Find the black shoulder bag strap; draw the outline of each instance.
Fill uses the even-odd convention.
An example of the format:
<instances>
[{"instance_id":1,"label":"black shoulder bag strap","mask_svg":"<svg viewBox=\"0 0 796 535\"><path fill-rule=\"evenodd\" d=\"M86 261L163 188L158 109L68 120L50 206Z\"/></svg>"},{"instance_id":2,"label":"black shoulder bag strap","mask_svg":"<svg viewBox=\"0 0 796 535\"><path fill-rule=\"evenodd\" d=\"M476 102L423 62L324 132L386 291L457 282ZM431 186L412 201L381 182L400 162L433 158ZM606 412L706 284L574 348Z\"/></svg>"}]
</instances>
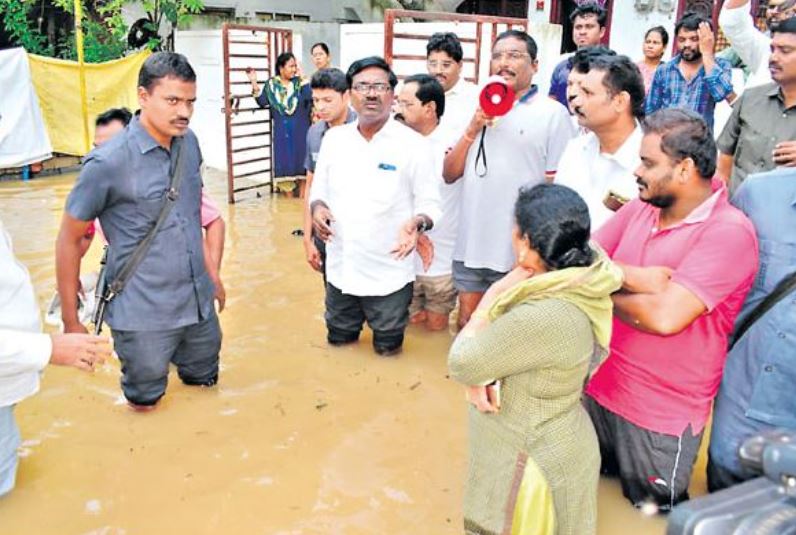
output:
<instances>
[{"instance_id":1,"label":"black shoulder bag strap","mask_svg":"<svg viewBox=\"0 0 796 535\"><path fill-rule=\"evenodd\" d=\"M738 327L730 343L729 347L730 351L735 345L745 334L753 324L796 288L796 272L793 272L781 280L772 292L758 305L753 310Z\"/></svg>"},{"instance_id":2,"label":"black shoulder bag strap","mask_svg":"<svg viewBox=\"0 0 796 535\"><path fill-rule=\"evenodd\" d=\"M182 148L183 138L174 138L173 148L177 153L173 166L170 171L170 179L169 188L166 193L163 205L153 226L135 249L126 263L119 271L115 279L108 285L99 305L100 309L96 315L95 330L96 334L100 334L106 307L124 288L134 274L136 269L147 254L159 230L162 226L179 197L179 190L183 175L181 162L183 152Z\"/></svg>"}]
</instances>

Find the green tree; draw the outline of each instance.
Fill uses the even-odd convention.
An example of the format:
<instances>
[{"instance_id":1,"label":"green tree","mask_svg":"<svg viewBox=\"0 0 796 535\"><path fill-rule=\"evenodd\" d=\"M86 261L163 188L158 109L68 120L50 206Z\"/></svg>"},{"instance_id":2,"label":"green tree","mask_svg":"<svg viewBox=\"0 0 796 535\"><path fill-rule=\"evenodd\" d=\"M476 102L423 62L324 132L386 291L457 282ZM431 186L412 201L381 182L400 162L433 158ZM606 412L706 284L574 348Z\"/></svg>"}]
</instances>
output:
<instances>
[{"instance_id":1,"label":"green tree","mask_svg":"<svg viewBox=\"0 0 796 535\"><path fill-rule=\"evenodd\" d=\"M153 36L149 41L148 46L152 49L173 49L173 35L176 28L189 22L193 15L200 13L204 8L203 0L142 0L142 4L146 12L148 22L147 27ZM159 33L164 21L169 23L169 33L164 36Z\"/></svg>"},{"instance_id":2,"label":"green tree","mask_svg":"<svg viewBox=\"0 0 796 535\"><path fill-rule=\"evenodd\" d=\"M32 53L65 59L77 59L74 29L71 24L74 7L74 0L50 0L51 5L61 10L61 19L70 21L70 26L57 28L53 39L40 29L40 24L34 23L35 8L41 16L42 11L37 2L21 0L0 0L0 11L2 15L2 24L15 43ZM83 3L83 11L84 54L86 62L100 62L122 57L127 50L126 36L127 28L121 14L121 9L124 0L97 0Z\"/></svg>"},{"instance_id":3,"label":"green tree","mask_svg":"<svg viewBox=\"0 0 796 535\"><path fill-rule=\"evenodd\" d=\"M33 4L24 2L20 0L0 0L0 11L3 15L2 20L3 26L15 43L31 53L50 56L54 55L54 44L48 42L48 38L31 23L30 16Z\"/></svg>"}]
</instances>

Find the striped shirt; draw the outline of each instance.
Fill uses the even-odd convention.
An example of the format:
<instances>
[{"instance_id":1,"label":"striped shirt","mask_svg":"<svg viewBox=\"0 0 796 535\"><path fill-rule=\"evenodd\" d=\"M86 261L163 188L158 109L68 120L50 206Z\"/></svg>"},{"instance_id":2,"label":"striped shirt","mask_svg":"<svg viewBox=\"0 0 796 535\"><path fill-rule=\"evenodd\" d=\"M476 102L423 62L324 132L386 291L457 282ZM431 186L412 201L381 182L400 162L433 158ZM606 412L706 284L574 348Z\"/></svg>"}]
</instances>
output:
<instances>
[{"instance_id":1,"label":"striped shirt","mask_svg":"<svg viewBox=\"0 0 796 535\"><path fill-rule=\"evenodd\" d=\"M648 115L660 109L679 107L690 109L702 115L712 130L714 122L714 110L716 103L721 102L732 92L731 67L727 61L719 58L715 58L715 65L710 74L705 73L704 67L700 67L696 75L689 81L685 79L679 68L681 57L679 54L670 61L658 67L648 94L646 104L646 111Z\"/></svg>"}]
</instances>

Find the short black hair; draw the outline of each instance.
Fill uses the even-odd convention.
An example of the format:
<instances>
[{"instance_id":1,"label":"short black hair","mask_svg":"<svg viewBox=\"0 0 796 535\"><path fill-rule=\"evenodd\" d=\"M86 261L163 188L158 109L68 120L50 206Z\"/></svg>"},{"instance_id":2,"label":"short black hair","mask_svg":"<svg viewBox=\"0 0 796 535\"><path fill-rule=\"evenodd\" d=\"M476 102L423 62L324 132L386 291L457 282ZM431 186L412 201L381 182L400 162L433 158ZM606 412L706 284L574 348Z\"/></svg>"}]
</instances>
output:
<instances>
[{"instance_id":1,"label":"short black hair","mask_svg":"<svg viewBox=\"0 0 796 535\"><path fill-rule=\"evenodd\" d=\"M493 46L503 39L514 38L523 41L526 45L527 51L532 61L537 60L538 48L536 41L526 32L521 30L509 29L499 34L495 40Z\"/></svg>"},{"instance_id":2,"label":"short black hair","mask_svg":"<svg viewBox=\"0 0 796 535\"><path fill-rule=\"evenodd\" d=\"M645 34L645 41L650 33L656 32L660 34L662 43L665 48L668 44L669 40L669 35L667 31L664 27L659 25L660 26L655 26L647 30Z\"/></svg>"},{"instance_id":3,"label":"short black hair","mask_svg":"<svg viewBox=\"0 0 796 535\"><path fill-rule=\"evenodd\" d=\"M588 70L596 70L604 73L603 84L612 97L622 92L627 92L630 97L632 115L639 120L645 116L645 88L643 78L638 67L628 56L620 55L602 55L592 59L588 66Z\"/></svg>"},{"instance_id":4,"label":"short black hair","mask_svg":"<svg viewBox=\"0 0 796 535\"><path fill-rule=\"evenodd\" d=\"M311 89L331 89L342 94L348 90L348 85L346 80L346 76L340 69L334 68L328 68L326 69L322 69L313 74L310 83Z\"/></svg>"},{"instance_id":5,"label":"short black hair","mask_svg":"<svg viewBox=\"0 0 796 535\"><path fill-rule=\"evenodd\" d=\"M437 120L443 116L445 108L445 93L443 88L439 81L434 77L427 74L415 74L404 79L404 85L411 83L415 83L419 86L416 91L416 96L423 105L433 101L436 106L436 110Z\"/></svg>"},{"instance_id":6,"label":"short black hair","mask_svg":"<svg viewBox=\"0 0 796 535\"><path fill-rule=\"evenodd\" d=\"M615 51L604 45L595 45L579 48L572 57L572 69L583 74L588 74L592 61L598 58L606 56L609 57L614 57L618 54Z\"/></svg>"},{"instance_id":7,"label":"short black hair","mask_svg":"<svg viewBox=\"0 0 796 535\"><path fill-rule=\"evenodd\" d=\"M310 49L311 53L313 52L316 47L320 47L328 56L331 53L327 44L323 42L318 42L314 44L313 44Z\"/></svg>"},{"instance_id":8,"label":"short black hair","mask_svg":"<svg viewBox=\"0 0 796 535\"><path fill-rule=\"evenodd\" d=\"M275 72L278 76L282 68L292 59L294 60L296 58L292 52L283 52L277 56L275 64Z\"/></svg>"},{"instance_id":9,"label":"short black hair","mask_svg":"<svg viewBox=\"0 0 796 535\"><path fill-rule=\"evenodd\" d=\"M772 25L771 32L772 34L777 33L796 33L796 17L791 17Z\"/></svg>"},{"instance_id":10,"label":"short black hair","mask_svg":"<svg viewBox=\"0 0 796 535\"><path fill-rule=\"evenodd\" d=\"M376 56L370 56L356 61L351 64L346 74L346 79L349 89L352 87L353 77L362 71L368 68L375 67L384 71L388 74L388 78L391 89L395 88L398 82L396 75L393 72L389 65L382 57Z\"/></svg>"},{"instance_id":11,"label":"short black hair","mask_svg":"<svg viewBox=\"0 0 796 535\"><path fill-rule=\"evenodd\" d=\"M173 52L156 52L147 58L144 62L139 72L138 81L138 86L143 88L150 92L156 83L161 79L168 77L174 77L186 82L196 82L196 74L185 56L181 54Z\"/></svg>"},{"instance_id":12,"label":"short black hair","mask_svg":"<svg viewBox=\"0 0 796 535\"><path fill-rule=\"evenodd\" d=\"M114 121L118 121L127 126L132 118L132 113L125 107L120 108L111 108L100 114L96 117L95 124L96 127L107 125Z\"/></svg>"},{"instance_id":13,"label":"short black hair","mask_svg":"<svg viewBox=\"0 0 796 535\"><path fill-rule=\"evenodd\" d=\"M606 26L607 18L607 13L605 9L596 3L587 3L579 6L571 12L569 19L573 24L575 20L578 17L584 18L590 16L596 16L599 27L603 28Z\"/></svg>"},{"instance_id":14,"label":"short black hair","mask_svg":"<svg viewBox=\"0 0 796 535\"><path fill-rule=\"evenodd\" d=\"M433 52L439 51L444 52L459 64L463 58L463 51L460 40L457 35L451 32L437 32L432 35L426 45L427 57Z\"/></svg>"},{"instance_id":15,"label":"short black hair","mask_svg":"<svg viewBox=\"0 0 796 535\"><path fill-rule=\"evenodd\" d=\"M702 116L692 110L683 108L669 108L657 111L644 119L641 124L644 135L657 134L661 136L661 149L676 164L687 158L692 159L701 177L705 179L711 179L716 171L717 148L711 130Z\"/></svg>"},{"instance_id":16,"label":"short black hair","mask_svg":"<svg viewBox=\"0 0 796 535\"><path fill-rule=\"evenodd\" d=\"M700 23L706 22L709 24L712 30L712 24L710 20L700 13L694 12L686 12L681 19L677 21L674 30L674 35L677 36L682 28L688 31L698 31Z\"/></svg>"},{"instance_id":17,"label":"short black hair","mask_svg":"<svg viewBox=\"0 0 796 535\"><path fill-rule=\"evenodd\" d=\"M554 270L592 265L596 255L589 244L591 224L588 207L585 202L573 189L557 184L540 184L535 186L521 188L514 209L515 220L522 236L528 238L531 246L540 256L549 269Z\"/></svg>"}]
</instances>

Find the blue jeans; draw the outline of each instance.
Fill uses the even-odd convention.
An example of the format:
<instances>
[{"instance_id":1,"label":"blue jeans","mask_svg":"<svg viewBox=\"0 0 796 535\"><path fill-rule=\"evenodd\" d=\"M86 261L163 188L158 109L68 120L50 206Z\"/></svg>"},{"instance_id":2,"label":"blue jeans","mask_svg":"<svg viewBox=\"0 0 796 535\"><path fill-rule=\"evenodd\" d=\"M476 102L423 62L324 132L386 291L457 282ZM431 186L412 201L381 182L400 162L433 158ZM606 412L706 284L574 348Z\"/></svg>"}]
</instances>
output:
<instances>
[{"instance_id":1,"label":"blue jeans","mask_svg":"<svg viewBox=\"0 0 796 535\"><path fill-rule=\"evenodd\" d=\"M14 488L17 468L18 463L17 450L20 444L20 434L13 413L14 406L0 407L0 496L7 494Z\"/></svg>"}]
</instances>

